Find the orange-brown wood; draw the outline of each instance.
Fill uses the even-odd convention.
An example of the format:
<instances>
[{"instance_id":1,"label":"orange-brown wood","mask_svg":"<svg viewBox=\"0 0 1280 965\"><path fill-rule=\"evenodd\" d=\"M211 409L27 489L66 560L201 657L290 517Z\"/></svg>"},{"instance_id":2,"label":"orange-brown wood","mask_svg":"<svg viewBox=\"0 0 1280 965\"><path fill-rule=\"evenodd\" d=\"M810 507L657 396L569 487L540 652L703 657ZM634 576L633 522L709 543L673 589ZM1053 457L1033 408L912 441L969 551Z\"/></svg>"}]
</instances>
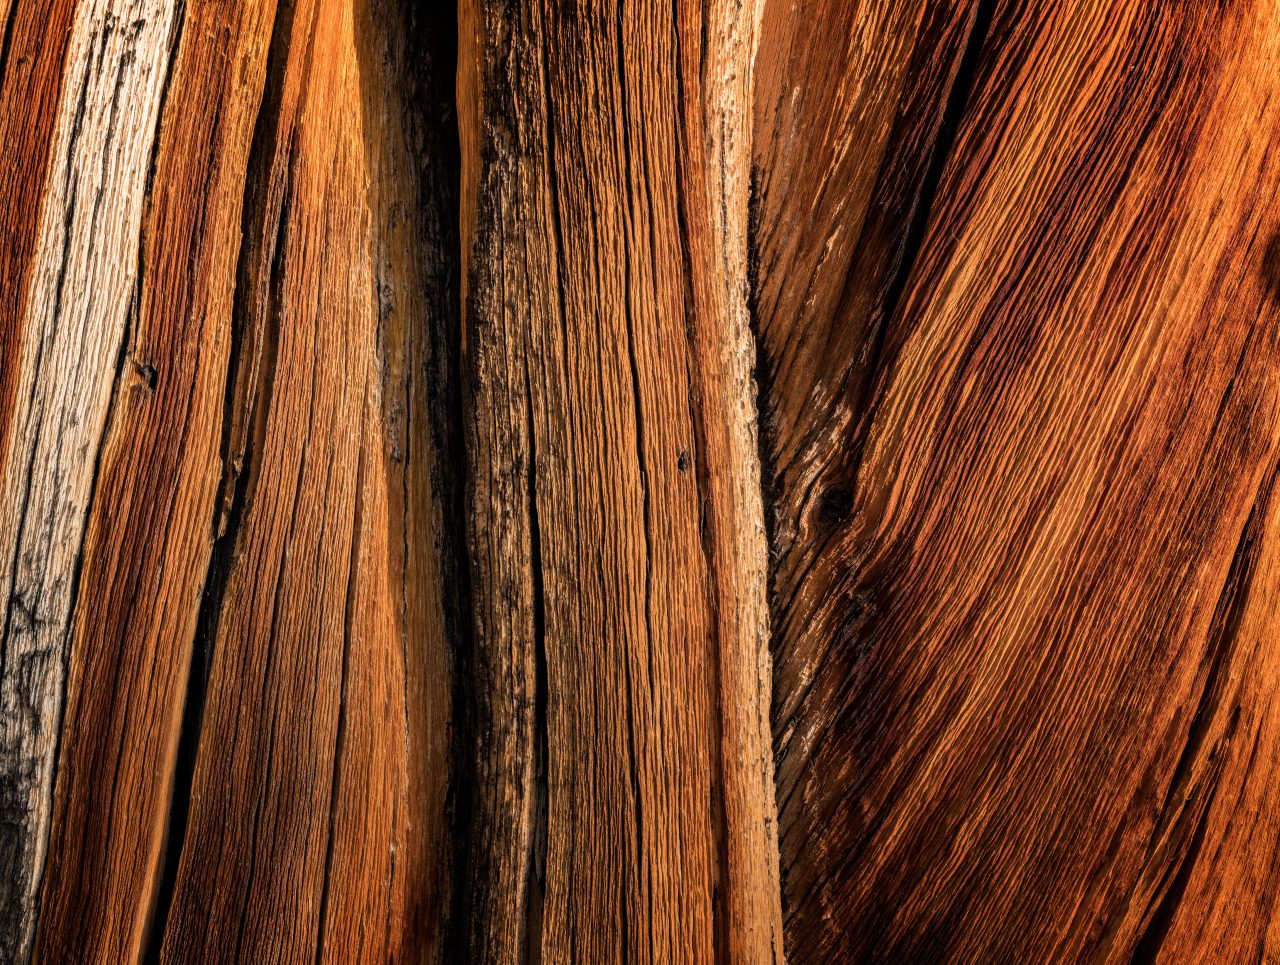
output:
<instances>
[{"instance_id":1,"label":"orange-brown wood","mask_svg":"<svg viewBox=\"0 0 1280 965\"><path fill-rule=\"evenodd\" d=\"M450 860L444 825L450 763L450 588L443 569L456 568L442 516L449 485L431 485L452 428L442 419L452 377L443 340L451 309L450 188L433 170L447 153L442 124L422 107L441 96L442 65L408 59L411 40L439 48L448 23L419 24L391 4L277 9L249 2L188 6L164 101L141 248L138 286L98 472L79 578L57 800L39 927L41 961L116 961L159 953L163 960L291 958L438 960ZM439 149L415 154L424 139Z\"/></svg>"},{"instance_id":2,"label":"orange-brown wood","mask_svg":"<svg viewBox=\"0 0 1280 965\"><path fill-rule=\"evenodd\" d=\"M0 963L60 962L1260 962L1280 958L1276 607L1280 599L1280 220L1280 1L1030 0L600 0L421 4L402 0L0 0Z\"/></svg>"},{"instance_id":3,"label":"orange-brown wood","mask_svg":"<svg viewBox=\"0 0 1280 965\"><path fill-rule=\"evenodd\" d=\"M522 11L489 1L462 4L459 92L462 165L468 548L473 571L476 745L460 952L473 961L770 961L781 955L768 708L766 572L746 295L749 98L756 14L749 5L665 3L536 4Z\"/></svg>"},{"instance_id":4,"label":"orange-brown wood","mask_svg":"<svg viewBox=\"0 0 1280 965\"><path fill-rule=\"evenodd\" d=\"M793 377L785 360L803 355L806 331L785 315L761 321L781 362L772 389L784 493L807 474L814 487L796 533L804 565L784 564L777 599L779 786L789 953L795 961L1130 959L1256 961L1274 956L1276 798L1271 777L1273 709L1267 609L1274 593L1271 496L1277 453L1275 232L1277 7L1257 4L995 4L984 32L924 231L876 353L835 356L867 391L825 383L832 402L813 406L812 365ZM808 269L791 274L783 251L761 289L784 292L773 304L810 305ZM789 461L805 440L822 435L824 453L850 452L842 477ZM767 175L821 200L823 183L797 158ZM769 209L760 219L780 232L791 201ZM877 325L871 296L850 327ZM833 204L818 237L846 223ZM875 276L838 276L834 286L875 284ZM812 301L836 299L821 277ZM873 48L897 46L892 26Z\"/></svg>"}]
</instances>

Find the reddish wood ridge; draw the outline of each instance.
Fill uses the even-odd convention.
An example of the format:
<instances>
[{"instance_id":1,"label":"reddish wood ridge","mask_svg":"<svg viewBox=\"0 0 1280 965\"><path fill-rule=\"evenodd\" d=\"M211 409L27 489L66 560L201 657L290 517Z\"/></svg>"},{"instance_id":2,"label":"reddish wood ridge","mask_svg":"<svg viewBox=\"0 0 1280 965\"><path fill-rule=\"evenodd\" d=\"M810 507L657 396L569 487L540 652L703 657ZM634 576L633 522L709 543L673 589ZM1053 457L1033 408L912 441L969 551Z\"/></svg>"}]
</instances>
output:
<instances>
[{"instance_id":1,"label":"reddish wood ridge","mask_svg":"<svg viewBox=\"0 0 1280 965\"><path fill-rule=\"evenodd\" d=\"M1280 962L1280 496L1280 1L1118 0L458 0L0 0L0 964L159 962Z\"/></svg>"}]
</instances>

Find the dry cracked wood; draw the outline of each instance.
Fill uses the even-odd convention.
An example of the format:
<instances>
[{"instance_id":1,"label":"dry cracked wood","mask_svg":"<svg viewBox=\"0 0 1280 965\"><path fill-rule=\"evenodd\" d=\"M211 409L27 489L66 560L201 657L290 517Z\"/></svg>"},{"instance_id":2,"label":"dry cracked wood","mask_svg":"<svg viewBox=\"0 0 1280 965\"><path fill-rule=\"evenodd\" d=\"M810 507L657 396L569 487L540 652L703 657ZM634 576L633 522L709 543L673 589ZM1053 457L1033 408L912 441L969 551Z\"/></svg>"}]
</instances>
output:
<instances>
[{"instance_id":1,"label":"dry cracked wood","mask_svg":"<svg viewBox=\"0 0 1280 965\"><path fill-rule=\"evenodd\" d=\"M460 25L465 413L469 476L467 518L474 612L475 745L462 949L474 961L771 961L781 956L768 707L766 556L758 473L745 268L751 74L756 14L750 4L666 2L507 5L481 0L463 3Z\"/></svg>"},{"instance_id":2,"label":"dry cracked wood","mask_svg":"<svg viewBox=\"0 0 1280 965\"><path fill-rule=\"evenodd\" d=\"M1280 667L1274 655L1280 590L1280 0L527 0L0 0L0 962L1263 961L1280 960Z\"/></svg>"},{"instance_id":3,"label":"dry cracked wood","mask_svg":"<svg viewBox=\"0 0 1280 965\"><path fill-rule=\"evenodd\" d=\"M73 4L13 4L5 47L2 103L5 240L2 313L4 462L0 503L0 599L6 600L0 638L0 867L0 960L24 960L31 950L36 900L50 827L54 763L59 741L73 603L97 459L120 361L120 348L135 302L145 181L174 25L172 3L104 0L85 4L71 17Z\"/></svg>"},{"instance_id":4,"label":"dry cracked wood","mask_svg":"<svg viewBox=\"0 0 1280 965\"><path fill-rule=\"evenodd\" d=\"M3 766L5 879L0 959L47 961L123 961L158 952L163 960L434 958L449 867L444 829L450 690L446 642L452 557L442 522L452 483L432 480L454 430L443 416L453 376L441 339L456 323L453 188L443 176L445 115L425 116L450 75L429 51L452 48L451 23L420 23L405 8L381 3L272 6L263 2L80 6L62 72L34 33L47 12L17 0L4 77L8 101L40 92L24 65L51 71L48 117L58 123L5 135L46 177L7 167L6 218L16 223L5 276L23 287L5 306L5 358L20 359L5 464L6 597ZM53 824L48 821L54 749L61 746Z\"/></svg>"}]
</instances>

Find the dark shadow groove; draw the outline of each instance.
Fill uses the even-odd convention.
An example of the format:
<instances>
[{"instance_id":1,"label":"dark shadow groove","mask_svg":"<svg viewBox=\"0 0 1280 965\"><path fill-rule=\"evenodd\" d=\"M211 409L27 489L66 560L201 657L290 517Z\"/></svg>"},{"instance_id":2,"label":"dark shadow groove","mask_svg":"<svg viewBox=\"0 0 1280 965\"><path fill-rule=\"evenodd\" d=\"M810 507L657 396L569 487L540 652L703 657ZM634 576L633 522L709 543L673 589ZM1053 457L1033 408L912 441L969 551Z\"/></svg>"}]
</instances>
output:
<instances>
[{"instance_id":1,"label":"dark shadow groove","mask_svg":"<svg viewBox=\"0 0 1280 965\"><path fill-rule=\"evenodd\" d=\"M466 546L466 475L464 410L463 406L459 194L461 162L455 86L459 30L456 5L420 0L390 0L395 12L390 20L403 32L408 88L404 93L408 142L416 151L419 202L416 257L420 263L426 318L423 332L414 332L413 345L422 337L426 350L413 352L411 379L424 387L420 395L425 410L410 412L410 420L426 420L435 457L430 477L431 496L440 509L441 529L437 546L442 586L441 598L449 679L449 770L445 804L447 853L441 854L443 891L439 922L410 923L410 930L422 935L438 929L442 961L467 961L466 881L470 870L469 826L474 807L474 763L478 749L478 709L475 702L471 575Z\"/></svg>"}]
</instances>

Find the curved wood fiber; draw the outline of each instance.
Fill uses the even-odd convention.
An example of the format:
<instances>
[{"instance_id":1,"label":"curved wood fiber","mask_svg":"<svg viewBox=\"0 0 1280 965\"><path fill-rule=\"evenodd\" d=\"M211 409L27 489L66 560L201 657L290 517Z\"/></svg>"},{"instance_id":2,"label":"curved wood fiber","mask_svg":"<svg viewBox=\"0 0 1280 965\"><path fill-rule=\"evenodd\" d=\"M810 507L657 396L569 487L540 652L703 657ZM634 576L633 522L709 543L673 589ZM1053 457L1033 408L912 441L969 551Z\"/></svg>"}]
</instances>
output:
<instances>
[{"instance_id":1,"label":"curved wood fiber","mask_svg":"<svg viewBox=\"0 0 1280 965\"><path fill-rule=\"evenodd\" d=\"M0 0L0 965L116 963L967 963L1280 961L1280 495L1280 0L41 0Z\"/></svg>"}]
</instances>

